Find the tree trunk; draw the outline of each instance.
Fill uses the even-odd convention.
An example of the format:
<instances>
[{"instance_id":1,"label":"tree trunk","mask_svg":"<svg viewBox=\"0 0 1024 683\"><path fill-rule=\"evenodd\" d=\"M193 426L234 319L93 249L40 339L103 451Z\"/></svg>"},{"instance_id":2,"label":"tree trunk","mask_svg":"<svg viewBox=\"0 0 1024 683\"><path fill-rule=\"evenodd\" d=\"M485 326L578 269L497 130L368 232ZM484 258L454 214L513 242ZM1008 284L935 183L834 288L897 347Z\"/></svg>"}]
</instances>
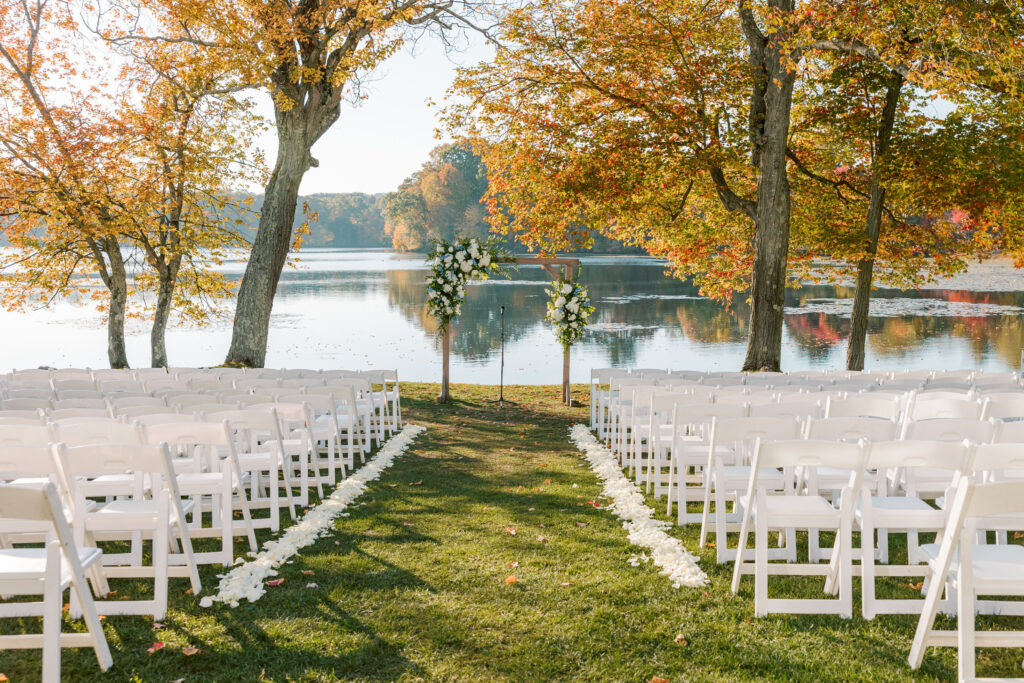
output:
<instances>
[{"instance_id":1,"label":"tree trunk","mask_svg":"<svg viewBox=\"0 0 1024 683\"><path fill-rule=\"evenodd\" d=\"M108 331L108 359L112 369L125 369L129 367L126 351L125 340L125 319L127 304L127 277L119 245L115 238L107 239L104 245L109 264L107 283L109 294Z\"/></svg>"},{"instance_id":2,"label":"tree trunk","mask_svg":"<svg viewBox=\"0 0 1024 683\"><path fill-rule=\"evenodd\" d=\"M166 331L169 317L173 307L173 296L177 273L177 268L173 267L164 268L159 274L160 280L158 287L157 299L153 323L151 330L151 368L168 368L168 361L166 347Z\"/></svg>"},{"instance_id":3,"label":"tree trunk","mask_svg":"<svg viewBox=\"0 0 1024 683\"><path fill-rule=\"evenodd\" d=\"M867 328L873 277L874 262L880 236L886 189L880 183L878 165L887 154L904 79L900 74L894 72L887 90L885 103L876 137L874 161L876 167L873 171L869 194L869 204L865 228L866 244L866 256L858 261L854 300L851 318L851 329L847 353L847 370L864 370Z\"/></svg>"},{"instance_id":4,"label":"tree trunk","mask_svg":"<svg viewBox=\"0 0 1024 683\"><path fill-rule=\"evenodd\" d=\"M750 294L751 306L747 351L743 371L779 371L781 367L781 346L790 224L790 187L787 170L787 151L795 74L787 71L784 57L772 41L764 47L764 67L767 77L764 93L764 121L758 160L760 173L757 185L754 238L754 260Z\"/></svg>"},{"instance_id":5,"label":"tree trunk","mask_svg":"<svg viewBox=\"0 0 1024 683\"><path fill-rule=\"evenodd\" d=\"M291 110L277 113L278 149L275 167L266 188L258 229L238 294L231 345L225 363L260 368L265 364L271 310L278 282L289 251L299 188L304 174L312 165L301 106Z\"/></svg>"}]
</instances>

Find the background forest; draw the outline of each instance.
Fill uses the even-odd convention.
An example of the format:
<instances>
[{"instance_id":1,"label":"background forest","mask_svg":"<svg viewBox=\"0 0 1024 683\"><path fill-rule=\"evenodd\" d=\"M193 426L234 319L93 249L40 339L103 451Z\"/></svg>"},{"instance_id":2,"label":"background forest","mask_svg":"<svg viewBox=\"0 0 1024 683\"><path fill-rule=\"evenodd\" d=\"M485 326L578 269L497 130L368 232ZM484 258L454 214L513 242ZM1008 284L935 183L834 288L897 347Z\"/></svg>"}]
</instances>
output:
<instances>
[{"instance_id":1,"label":"background forest","mask_svg":"<svg viewBox=\"0 0 1024 683\"><path fill-rule=\"evenodd\" d=\"M308 235L302 236L304 247L360 248L392 248L403 251L424 251L433 239L451 240L457 237L486 238L489 234L485 207L480 201L487 189L486 169L479 156L463 145L449 144L436 147L420 170L404 180L396 191L384 194L346 193L319 193L300 197L295 222L296 228L308 220ZM239 215L242 234L249 242L253 240L263 199L262 195L253 195L250 206L252 210ZM644 253L639 249L600 235L595 235L594 248L588 252L607 253ZM513 237L496 236L510 251L523 252L529 251Z\"/></svg>"}]
</instances>

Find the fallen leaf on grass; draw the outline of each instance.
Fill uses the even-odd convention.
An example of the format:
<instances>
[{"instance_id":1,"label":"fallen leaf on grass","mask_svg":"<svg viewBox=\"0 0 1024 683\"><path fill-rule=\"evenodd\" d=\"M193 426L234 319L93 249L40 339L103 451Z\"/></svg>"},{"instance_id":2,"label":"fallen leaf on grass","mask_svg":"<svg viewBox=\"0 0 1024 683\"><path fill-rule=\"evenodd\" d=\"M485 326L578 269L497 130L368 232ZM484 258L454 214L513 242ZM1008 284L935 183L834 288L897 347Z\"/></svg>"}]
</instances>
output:
<instances>
[{"instance_id":1,"label":"fallen leaf on grass","mask_svg":"<svg viewBox=\"0 0 1024 683\"><path fill-rule=\"evenodd\" d=\"M917 591L921 590L923 586L923 582L919 582L915 583L908 583L907 586L912 589Z\"/></svg>"},{"instance_id":2,"label":"fallen leaf on grass","mask_svg":"<svg viewBox=\"0 0 1024 683\"><path fill-rule=\"evenodd\" d=\"M159 622L153 622L152 627L154 629L162 629L166 626L163 623Z\"/></svg>"},{"instance_id":3,"label":"fallen leaf on grass","mask_svg":"<svg viewBox=\"0 0 1024 683\"><path fill-rule=\"evenodd\" d=\"M551 484L552 482L553 481L549 478L550 479L545 479L544 482L546 484Z\"/></svg>"},{"instance_id":4,"label":"fallen leaf on grass","mask_svg":"<svg viewBox=\"0 0 1024 683\"><path fill-rule=\"evenodd\" d=\"M1016 531L1013 536L1014 540L1018 540L1019 539L1024 538L1024 533L1020 532L1021 531Z\"/></svg>"},{"instance_id":5,"label":"fallen leaf on grass","mask_svg":"<svg viewBox=\"0 0 1024 683\"><path fill-rule=\"evenodd\" d=\"M514 569L519 567L520 566L518 561L511 561L509 562L508 563L508 567Z\"/></svg>"},{"instance_id":6,"label":"fallen leaf on grass","mask_svg":"<svg viewBox=\"0 0 1024 683\"><path fill-rule=\"evenodd\" d=\"M573 584L570 582L562 582L561 581L560 586L565 587L571 586Z\"/></svg>"},{"instance_id":7,"label":"fallen leaf on grass","mask_svg":"<svg viewBox=\"0 0 1024 683\"><path fill-rule=\"evenodd\" d=\"M300 570L302 575L311 576L315 574L316 573L312 570L306 569L302 570Z\"/></svg>"},{"instance_id":8,"label":"fallen leaf on grass","mask_svg":"<svg viewBox=\"0 0 1024 683\"><path fill-rule=\"evenodd\" d=\"M393 484L387 484L388 487L393 488L397 488L399 484L395 483L391 483Z\"/></svg>"},{"instance_id":9,"label":"fallen leaf on grass","mask_svg":"<svg viewBox=\"0 0 1024 683\"><path fill-rule=\"evenodd\" d=\"M9 679L7 675L2 673L0 673L0 683L5 683L9 681Z\"/></svg>"},{"instance_id":10,"label":"fallen leaf on grass","mask_svg":"<svg viewBox=\"0 0 1024 683\"><path fill-rule=\"evenodd\" d=\"M281 585L286 581L283 577L278 579L268 580L265 585L272 587L276 587Z\"/></svg>"},{"instance_id":11,"label":"fallen leaf on grass","mask_svg":"<svg viewBox=\"0 0 1024 683\"><path fill-rule=\"evenodd\" d=\"M193 656L198 654L202 652L202 650L195 647L189 646L182 649L182 653L186 656Z\"/></svg>"},{"instance_id":12,"label":"fallen leaf on grass","mask_svg":"<svg viewBox=\"0 0 1024 683\"><path fill-rule=\"evenodd\" d=\"M532 507L527 509L531 512L536 511L536 508Z\"/></svg>"},{"instance_id":13,"label":"fallen leaf on grass","mask_svg":"<svg viewBox=\"0 0 1024 683\"><path fill-rule=\"evenodd\" d=\"M584 522L579 522L579 521L575 524L579 527L585 527L588 525Z\"/></svg>"},{"instance_id":14,"label":"fallen leaf on grass","mask_svg":"<svg viewBox=\"0 0 1024 683\"><path fill-rule=\"evenodd\" d=\"M151 647L146 650L151 655L165 647L164 643L159 641L154 643Z\"/></svg>"},{"instance_id":15,"label":"fallen leaf on grass","mask_svg":"<svg viewBox=\"0 0 1024 683\"><path fill-rule=\"evenodd\" d=\"M185 591L186 596L187 595L193 595L194 593L193 589L191 588L190 588Z\"/></svg>"},{"instance_id":16,"label":"fallen leaf on grass","mask_svg":"<svg viewBox=\"0 0 1024 683\"><path fill-rule=\"evenodd\" d=\"M62 611L65 612L69 612L70 608L70 604L69 603L65 603L62 607Z\"/></svg>"},{"instance_id":17,"label":"fallen leaf on grass","mask_svg":"<svg viewBox=\"0 0 1024 683\"><path fill-rule=\"evenodd\" d=\"M681 633L675 636L674 641L681 646L685 646L689 643Z\"/></svg>"},{"instance_id":18,"label":"fallen leaf on grass","mask_svg":"<svg viewBox=\"0 0 1024 683\"><path fill-rule=\"evenodd\" d=\"M423 481L421 480L418 481L409 483L409 486L418 486L422 485Z\"/></svg>"},{"instance_id":19,"label":"fallen leaf on grass","mask_svg":"<svg viewBox=\"0 0 1024 683\"><path fill-rule=\"evenodd\" d=\"M318 588L318 584L311 582L306 584L306 588L309 589L313 589Z\"/></svg>"},{"instance_id":20,"label":"fallen leaf on grass","mask_svg":"<svg viewBox=\"0 0 1024 683\"><path fill-rule=\"evenodd\" d=\"M668 680L657 676L653 676L649 683L669 683L669 681Z\"/></svg>"},{"instance_id":21,"label":"fallen leaf on grass","mask_svg":"<svg viewBox=\"0 0 1024 683\"><path fill-rule=\"evenodd\" d=\"M172 681L169 683L184 683L185 679L186 678L180 678Z\"/></svg>"},{"instance_id":22,"label":"fallen leaf on grass","mask_svg":"<svg viewBox=\"0 0 1024 683\"><path fill-rule=\"evenodd\" d=\"M547 542L549 541L548 537L541 535L536 538L540 542Z\"/></svg>"},{"instance_id":23,"label":"fallen leaf on grass","mask_svg":"<svg viewBox=\"0 0 1024 683\"><path fill-rule=\"evenodd\" d=\"M716 543L714 542L706 542L706 547L709 548L716 548Z\"/></svg>"},{"instance_id":24,"label":"fallen leaf on grass","mask_svg":"<svg viewBox=\"0 0 1024 683\"><path fill-rule=\"evenodd\" d=\"M411 523L403 521L402 524L403 527L411 527L414 525Z\"/></svg>"},{"instance_id":25,"label":"fallen leaf on grass","mask_svg":"<svg viewBox=\"0 0 1024 683\"><path fill-rule=\"evenodd\" d=\"M516 528L512 526L507 526L509 527L505 527L504 532L509 535L516 536L517 532Z\"/></svg>"},{"instance_id":26,"label":"fallen leaf on grass","mask_svg":"<svg viewBox=\"0 0 1024 683\"><path fill-rule=\"evenodd\" d=\"M118 591L114 590L106 593L104 596L105 599L109 599L114 597L118 595Z\"/></svg>"}]
</instances>

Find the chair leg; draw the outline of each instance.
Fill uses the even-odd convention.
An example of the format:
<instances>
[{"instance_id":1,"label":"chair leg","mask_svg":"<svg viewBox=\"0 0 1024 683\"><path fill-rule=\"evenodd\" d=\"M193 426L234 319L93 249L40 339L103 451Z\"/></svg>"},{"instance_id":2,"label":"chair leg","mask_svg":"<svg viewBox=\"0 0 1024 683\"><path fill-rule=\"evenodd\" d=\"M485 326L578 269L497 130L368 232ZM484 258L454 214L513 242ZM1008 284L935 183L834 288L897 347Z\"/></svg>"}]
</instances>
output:
<instances>
[{"instance_id":1,"label":"chair leg","mask_svg":"<svg viewBox=\"0 0 1024 683\"><path fill-rule=\"evenodd\" d=\"M975 639L975 592L973 586L973 576L969 568L966 572L961 563L958 579L957 605L958 609L957 620L958 676L959 681L975 681L976 660ZM965 534L966 543L961 543L961 551L964 545L974 542L969 535Z\"/></svg>"},{"instance_id":2,"label":"chair leg","mask_svg":"<svg viewBox=\"0 0 1024 683\"><path fill-rule=\"evenodd\" d=\"M768 600L768 548L769 536L766 515L761 514L755 520L755 616L759 617L766 616L768 612L767 606ZM742 562L742 556L738 556L738 561Z\"/></svg>"},{"instance_id":3,"label":"chair leg","mask_svg":"<svg viewBox=\"0 0 1024 683\"><path fill-rule=\"evenodd\" d=\"M158 522L157 527L154 531L152 542L152 562L154 574L154 595L153 599L154 607L152 616L154 621L159 621L165 618L167 610L168 594L168 524L166 514ZM180 521L182 528L187 528L183 521Z\"/></svg>"},{"instance_id":4,"label":"chair leg","mask_svg":"<svg viewBox=\"0 0 1024 683\"><path fill-rule=\"evenodd\" d=\"M61 679L61 600L63 593L60 580L61 568L60 554L55 547L56 541L51 541L47 559L46 578L43 600L43 625L42 682L47 683L58 683Z\"/></svg>"}]
</instances>

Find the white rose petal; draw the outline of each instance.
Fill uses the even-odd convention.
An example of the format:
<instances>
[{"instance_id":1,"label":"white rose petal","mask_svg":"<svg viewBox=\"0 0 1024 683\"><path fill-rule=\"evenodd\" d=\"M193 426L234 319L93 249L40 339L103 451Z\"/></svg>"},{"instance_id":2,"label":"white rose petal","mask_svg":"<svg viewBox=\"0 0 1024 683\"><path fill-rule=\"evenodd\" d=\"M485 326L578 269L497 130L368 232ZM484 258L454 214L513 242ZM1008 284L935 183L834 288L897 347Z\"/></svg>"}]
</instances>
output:
<instances>
[{"instance_id":1,"label":"white rose petal","mask_svg":"<svg viewBox=\"0 0 1024 683\"><path fill-rule=\"evenodd\" d=\"M623 474L616 456L595 438L586 426L577 424L571 429L571 438L590 464L592 469L604 483L603 494L613 502L607 507L622 520L630 542L650 551L650 561L662 569L662 574L668 576L674 588L703 586L708 582L706 574L698 567L696 558L683 547L680 541L665 532L670 523L653 519L654 511L646 505L644 496L632 482Z\"/></svg>"},{"instance_id":2,"label":"white rose petal","mask_svg":"<svg viewBox=\"0 0 1024 683\"><path fill-rule=\"evenodd\" d=\"M572 291L572 285L567 283L562 285L561 289L561 293L567 295Z\"/></svg>"}]
</instances>

